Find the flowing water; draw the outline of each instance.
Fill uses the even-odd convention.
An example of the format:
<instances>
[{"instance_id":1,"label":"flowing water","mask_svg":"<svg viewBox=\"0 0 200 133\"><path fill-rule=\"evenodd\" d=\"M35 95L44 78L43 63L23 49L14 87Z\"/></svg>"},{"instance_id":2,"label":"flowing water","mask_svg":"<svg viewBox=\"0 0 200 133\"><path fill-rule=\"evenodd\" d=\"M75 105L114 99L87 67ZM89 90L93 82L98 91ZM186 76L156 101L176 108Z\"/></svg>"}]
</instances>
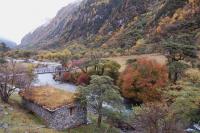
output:
<instances>
[{"instance_id":1,"label":"flowing water","mask_svg":"<svg viewBox=\"0 0 200 133\"><path fill-rule=\"evenodd\" d=\"M51 74L38 74L38 76L37 81L33 84L37 86L42 86L47 85L60 89L72 92L75 92L76 90L76 86L72 84L59 82L60 81L56 81L53 79L53 75Z\"/></svg>"},{"instance_id":2,"label":"flowing water","mask_svg":"<svg viewBox=\"0 0 200 133\"><path fill-rule=\"evenodd\" d=\"M53 75L49 73L45 73L47 74L39 74L37 75L37 79L34 83L35 86L42 86L47 85L60 89L72 92L75 92L76 91L76 87L78 87L74 85L69 83L64 83L57 81L56 82L53 78ZM61 66L61 64L56 62L43 62L32 60L29 59L29 63L35 64L39 64L43 66L42 68L54 68L58 66ZM25 60L15 60L16 62L21 63L25 62Z\"/></svg>"}]
</instances>

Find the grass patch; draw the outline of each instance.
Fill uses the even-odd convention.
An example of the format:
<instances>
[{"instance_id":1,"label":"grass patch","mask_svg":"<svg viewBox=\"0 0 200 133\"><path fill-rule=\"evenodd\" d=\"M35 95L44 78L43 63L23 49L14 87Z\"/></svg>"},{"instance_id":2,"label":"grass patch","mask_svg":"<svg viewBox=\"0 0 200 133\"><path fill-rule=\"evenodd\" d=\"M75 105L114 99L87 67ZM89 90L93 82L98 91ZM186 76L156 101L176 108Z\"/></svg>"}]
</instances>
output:
<instances>
[{"instance_id":1,"label":"grass patch","mask_svg":"<svg viewBox=\"0 0 200 133\"><path fill-rule=\"evenodd\" d=\"M88 116L89 118L92 122L93 123L86 126L84 126L77 128L75 128L71 130L71 133L120 133L119 129L114 128L110 128L110 127L104 120L102 123L101 128L97 128L96 124L97 122L97 116L93 115L94 114L89 114Z\"/></svg>"}]
</instances>

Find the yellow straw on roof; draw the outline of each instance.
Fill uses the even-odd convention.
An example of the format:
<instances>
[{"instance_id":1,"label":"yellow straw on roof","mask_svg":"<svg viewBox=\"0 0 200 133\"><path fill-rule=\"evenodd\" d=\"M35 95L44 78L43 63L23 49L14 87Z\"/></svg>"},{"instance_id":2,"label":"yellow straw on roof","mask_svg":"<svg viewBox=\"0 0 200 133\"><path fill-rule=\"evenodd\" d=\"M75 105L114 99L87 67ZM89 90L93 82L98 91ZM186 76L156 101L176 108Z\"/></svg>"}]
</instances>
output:
<instances>
[{"instance_id":1,"label":"yellow straw on roof","mask_svg":"<svg viewBox=\"0 0 200 133\"><path fill-rule=\"evenodd\" d=\"M48 86L40 86L42 87L38 87L30 89L25 90L19 93L25 99L35 103L43 107L50 109L50 110L54 110L58 108L66 105L70 105L74 103L76 98L74 93L68 92L61 90Z\"/></svg>"}]
</instances>

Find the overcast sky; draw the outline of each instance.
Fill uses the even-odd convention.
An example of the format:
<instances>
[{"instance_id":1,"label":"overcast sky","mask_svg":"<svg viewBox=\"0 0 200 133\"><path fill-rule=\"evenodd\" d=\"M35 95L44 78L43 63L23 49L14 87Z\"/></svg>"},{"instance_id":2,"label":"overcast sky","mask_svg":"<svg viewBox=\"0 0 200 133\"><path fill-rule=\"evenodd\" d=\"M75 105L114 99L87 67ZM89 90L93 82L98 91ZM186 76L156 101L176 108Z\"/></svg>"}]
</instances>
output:
<instances>
[{"instance_id":1,"label":"overcast sky","mask_svg":"<svg viewBox=\"0 0 200 133\"><path fill-rule=\"evenodd\" d=\"M3 37L10 39L18 43L19 44L23 36L29 32L32 31L39 26L43 24L55 16L58 10L75 0L0 0L0 36Z\"/></svg>"}]
</instances>

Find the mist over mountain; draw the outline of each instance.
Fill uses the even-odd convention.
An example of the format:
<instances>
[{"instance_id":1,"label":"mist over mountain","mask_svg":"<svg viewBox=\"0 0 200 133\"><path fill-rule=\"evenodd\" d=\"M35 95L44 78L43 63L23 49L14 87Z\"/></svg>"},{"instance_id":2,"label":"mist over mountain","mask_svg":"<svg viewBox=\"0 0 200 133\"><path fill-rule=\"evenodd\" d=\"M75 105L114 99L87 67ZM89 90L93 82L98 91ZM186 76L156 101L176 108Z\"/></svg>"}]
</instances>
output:
<instances>
[{"instance_id":1,"label":"mist over mountain","mask_svg":"<svg viewBox=\"0 0 200 133\"><path fill-rule=\"evenodd\" d=\"M188 38L187 43L198 43L200 25L200 7L199 0L140 0L142 1L134 0L84 0L80 2L73 3L61 9L57 14L55 18L53 18L49 24L39 27L33 32L28 34L22 39L20 47L24 48L43 49L61 48L72 44L72 42L77 42L88 47L97 47L107 46L105 47L127 48L134 47L140 39L141 40L148 44L159 44L163 38L176 38L179 40L184 40L181 38Z\"/></svg>"},{"instance_id":2,"label":"mist over mountain","mask_svg":"<svg viewBox=\"0 0 200 133\"><path fill-rule=\"evenodd\" d=\"M18 45L16 43L8 39L1 37L0 38L0 43L2 43L6 44L7 47L11 48L11 49L16 47Z\"/></svg>"}]
</instances>

